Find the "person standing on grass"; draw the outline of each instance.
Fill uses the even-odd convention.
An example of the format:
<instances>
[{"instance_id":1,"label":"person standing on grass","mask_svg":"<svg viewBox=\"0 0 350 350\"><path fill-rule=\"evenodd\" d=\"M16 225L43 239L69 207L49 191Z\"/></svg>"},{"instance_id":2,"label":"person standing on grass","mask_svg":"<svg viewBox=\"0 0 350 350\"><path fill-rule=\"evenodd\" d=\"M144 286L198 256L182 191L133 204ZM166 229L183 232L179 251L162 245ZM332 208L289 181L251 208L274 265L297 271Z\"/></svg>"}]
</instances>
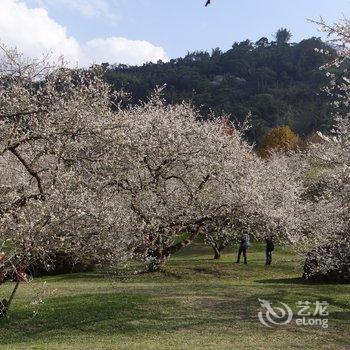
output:
<instances>
[{"instance_id":1,"label":"person standing on grass","mask_svg":"<svg viewBox=\"0 0 350 350\"><path fill-rule=\"evenodd\" d=\"M272 253L274 250L274 246L273 237L270 235L265 238L266 246L266 266L267 266L271 265L272 259Z\"/></svg>"},{"instance_id":2,"label":"person standing on grass","mask_svg":"<svg viewBox=\"0 0 350 350\"><path fill-rule=\"evenodd\" d=\"M244 260L244 264L247 264L247 250L249 247L250 242L250 238L248 232L245 231L241 236L240 244L236 263L239 263L240 261L241 254L243 253Z\"/></svg>"}]
</instances>

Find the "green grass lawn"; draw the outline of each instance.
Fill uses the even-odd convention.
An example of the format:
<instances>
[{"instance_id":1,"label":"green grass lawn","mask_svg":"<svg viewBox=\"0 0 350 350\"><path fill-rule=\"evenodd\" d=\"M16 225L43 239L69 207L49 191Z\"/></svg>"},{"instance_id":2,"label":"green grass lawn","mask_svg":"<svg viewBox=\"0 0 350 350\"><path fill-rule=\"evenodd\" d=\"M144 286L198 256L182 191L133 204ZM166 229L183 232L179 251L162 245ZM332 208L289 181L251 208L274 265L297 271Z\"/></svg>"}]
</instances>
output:
<instances>
[{"instance_id":1,"label":"green grass lawn","mask_svg":"<svg viewBox=\"0 0 350 350\"><path fill-rule=\"evenodd\" d=\"M301 274L301 267L290 250L278 247L271 267L265 268L263 246L255 245L249 250L249 265L233 264L234 254L228 251L220 261L212 261L212 251L198 243L175 256L168 263L166 273L153 274L117 275L93 273L64 275L37 279L30 285L21 285L9 318L0 321L0 349L182 349L350 349L350 285L302 283L298 278ZM270 300L275 303L282 302L289 304L296 311L295 303L300 300L313 302L326 300L330 303L329 328L325 330L319 326L298 326L294 323L270 329L260 324L257 315L259 308L258 298ZM29 302L45 292L44 302L34 317ZM12 286L8 283L1 286L1 296L6 296Z\"/></svg>"}]
</instances>

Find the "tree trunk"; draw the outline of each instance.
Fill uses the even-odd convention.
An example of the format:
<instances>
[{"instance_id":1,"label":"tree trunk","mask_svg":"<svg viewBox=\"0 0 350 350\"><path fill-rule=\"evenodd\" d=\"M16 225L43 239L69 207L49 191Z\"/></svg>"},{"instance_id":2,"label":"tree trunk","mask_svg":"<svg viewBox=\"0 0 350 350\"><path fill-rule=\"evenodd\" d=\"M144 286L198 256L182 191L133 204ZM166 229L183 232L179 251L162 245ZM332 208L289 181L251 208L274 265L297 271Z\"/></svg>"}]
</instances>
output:
<instances>
[{"instance_id":1,"label":"tree trunk","mask_svg":"<svg viewBox=\"0 0 350 350\"><path fill-rule=\"evenodd\" d=\"M9 310L12 303L14 297L17 291L20 281L17 281L9 299L10 300L4 299L1 301L0 302L0 318L3 317L7 316L7 314Z\"/></svg>"},{"instance_id":2,"label":"tree trunk","mask_svg":"<svg viewBox=\"0 0 350 350\"><path fill-rule=\"evenodd\" d=\"M16 293L20 283L19 279L17 282L16 280L16 283L12 293L8 301L7 309L9 309L13 300L14 297Z\"/></svg>"},{"instance_id":3,"label":"tree trunk","mask_svg":"<svg viewBox=\"0 0 350 350\"><path fill-rule=\"evenodd\" d=\"M212 245L212 247L214 251L214 260L217 260L221 258L221 251L214 245Z\"/></svg>"},{"instance_id":4,"label":"tree trunk","mask_svg":"<svg viewBox=\"0 0 350 350\"><path fill-rule=\"evenodd\" d=\"M164 256L157 256L159 257L154 257L148 266L148 272L165 272L165 262L166 260Z\"/></svg>"},{"instance_id":5,"label":"tree trunk","mask_svg":"<svg viewBox=\"0 0 350 350\"><path fill-rule=\"evenodd\" d=\"M171 254L175 253L185 247L192 243L192 242L198 235L199 230L198 229L192 233L189 238L179 242L171 246L160 246L155 249L147 254L150 259L151 257L151 261L148 267L148 272L165 272L165 264L166 260Z\"/></svg>"},{"instance_id":6,"label":"tree trunk","mask_svg":"<svg viewBox=\"0 0 350 350\"><path fill-rule=\"evenodd\" d=\"M0 318L5 317L7 315L8 307L8 303L7 299L4 299L0 301Z\"/></svg>"},{"instance_id":7,"label":"tree trunk","mask_svg":"<svg viewBox=\"0 0 350 350\"><path fill-rule=\"evenodd\" d=\"M216 260L221 258L221 253L226 247L229 243L229 241L227 240L221 242L216 244L212 244L212 247L214 251L214 259Z\"/></svg>"},{"instance_id":8,"label":"tree trunk","mask_svg":"<svg viewBox=\"0 0 350 350\"><path fill-rule=\"evenodd\" d=\"M222 257L221 256L220 252L215 251L214 256L214 260L218 260Z\"/></svg>"},{"instance_id":9,"label":"tree trunk","mask_svg":"<svg viewBox=\"0 0 350 350\"><path fill-rule=\"evenodd\" d=\"M164 255L167 257L174 253L175 253L189 245L193 242L193 241L198 235L199 230L197 230L191 234L190 237L184 240L169 247L165 248L164 252L166 253Z\"/></svg>"}]
</instances>

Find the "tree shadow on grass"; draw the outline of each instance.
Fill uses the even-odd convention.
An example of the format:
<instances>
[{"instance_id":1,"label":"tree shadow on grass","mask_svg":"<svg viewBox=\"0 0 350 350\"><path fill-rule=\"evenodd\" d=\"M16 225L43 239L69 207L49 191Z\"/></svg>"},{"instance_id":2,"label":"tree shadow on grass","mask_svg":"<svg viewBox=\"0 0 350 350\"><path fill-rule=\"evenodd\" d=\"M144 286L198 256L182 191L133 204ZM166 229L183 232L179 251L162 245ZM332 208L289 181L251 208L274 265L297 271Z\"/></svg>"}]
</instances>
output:
<instances>
[{"instance_id":1,"label":"tree shadow on grass","mask_svg":"<svg viewBox=\"0 0 350 350\"><path fill-rule=\"evenodd\" d=\"M254 281L258 283L269 284L291 284L296 285L294 284L301 285L336 285L341 283L333 282L318 281L312 280L306 280L300 277L295 277L297 278L287 278L267 279L256 280Z\"/></svg>"},{"instance_id":2,"label":"tree shadow on grass","mask_svg":"<svg viewBox=\"0 0 350 350\"><path fill-rule=\"evenodd\" d=\"M327 301L331 308L335 308L338 310L330 309L328 318L333 322L338 321L338 325L342 325L346 327L350 326L350 301L345 301L339 300L339 293L337 285L330 285L326 291L324 288L309 289L311 288L300 288L293 291L289 289L281 290L271 293L264 293L258 298L268 300L274 303L285 302L290 306L295 307L297 301L309 301L314 304L317 301ZM319 283L301 283L301 285L305 285L317 287L321 286ZM332 296L332 293L336 293L337 297ZM323 287L327 287L327 285L321 285Z\"/></svg>"},{"instance_id":3,"label":"tree shadow on grass","mask_svg":"<svg viewBox=\"0 0 350 350\"><path fill-rule=\"evenodd\" d=\"M220 295L205 288L198 294L190 290L180 291L170 289L162 294L156 288L152 294L132 293L100 293L48 298L35 318L30 317L29 311L22 305L15 305L9 320L0 320L0 338L2 344L13 344L19 342L41 341L71 337L76 337L93 334L99 337L110 336L111 334L132 336L146 334L157 334L185 329L189 330L208 327L219 330L223 327L230 329L245 327L250 325L256 328L260 326L257 316L259 305L258 299L265 299L274 302L292 302L290 288L275 290L262 290L259 294L255 293L247 295L245 290L233 290L229 289ZM335 300L328 300L339 309L332 314L332 318L343 322L349 319L349 305ZM323 298L325 294L311 294L306 290L299 290L296 298ZM264 331L263 326L257 330ZM328 337L326 332L322 337Z\"/></svg>"},{"instance_id":4,"label":"tree shadow on grass","mask_svg":"<svg viewBox=\"0 0 350 350\"><path fill-rule=\"evenodd\" d=\"M245 296L241 292L233 293L229 289L229 294L219 296L214 292L204 288L199 294L190 290L179 291L171 289L161 292L156 288L152 294L130 293L100 293L48 298L35 317L31 317L29 310L23 305L14 304L9 319L0 320L0 334L1 344L13 344L19 342L29 342L42 341L46 339L57 340L62 338L88 335L92 333L99 337L108 336L112 334L129 336L147 334L156 334L186 329L213 327L218 329L222 327L239 328L242 322L247 322L257 324L256 309L258 296Z\"/></svg>"},{"instance_id":5,"label":"tree shadow on grass","mask_svg":"<svg viewBox=\"0 0 350 350\"><path fill-rule=\"evenodd\" d=\"M216 277L230 276L232 274L230 272L216 268L212 266L208 266L204 267L196 267L192 268L192 271L197 274L201 274L208 275L215 277Z\"/></svg>"},{"instance_id":6,"label":"tree shadow on grass","mask_svg":"<svg viewBox=\"0 0 350 350\"><path fill-rule=\"evenodd\" d=\"M83 273L78 273L62 274L43 276L39 278L35 279L37 280L41 280L40 279L47 281L55 281L59 282L59 281L80 280L93 280L97 279L102 280L110 277L110 275L105 272L91 272L85 273L87 272L81 272Z\"/></svg>"},{"instance_id":7,"label":"tree shadow on grass","mask_svg":"<svg viewBox=\"0 0 350 350\"><path fill-rule=\"evenodd\" d=\"M47 300L36 317L30 317L28 310L23 307L14 308L9 319L0 319L0 336L2 344L12 344L18 342L26 342L48 339L59 339L68 335L78 336L94 333L98 336L107 336L113 334L121 334L128 335L148 333L158 333L164 331L173 331L179 329L187 329L203 325L214 325L222 321L222 314L215 320L212 313L200 312L193 314L188 307L177 298L157 298L151 295L132 295L121 293L107 293L51 298ZM233 323L237 313L227 314L224 322Z\"/></svg>"},{"instance_id":8,"label":"tree shadow on grass","mask_svg":"<svg viewBox=\"0 0 350 350\"><path fill-rule=\"evenodd\" d=\"M157 279L166 283L171 279L180 280L184 279L185 277L184 275L176 272L171 271L170 272L168 268L167 270L161 272L157 272L145 270L141 270L138 272L133 274L127 275L125 277L150 276L153 280L153 281ZM118 277L119 279L119 276L115 276Z\"/></svg>"},{"instance_id":9,"label":"tree shadow on grass","mask_svg":"<svg viewBox=\"0 0 350 350\"><path fill-rule=\"evenodd\" d=\"M120 294L92 294L88 295L84 295L65 297L48 298L36 317L31 317L26 309L22 308L17 308L12 311L8 320L0 320L0 334L2 343L11 343L18 340L25 341L40 339L44 337L51 336L55 337L58 335L66 333L86 333L95 332L99 334L108 334L111 332L131 332L135 329L131 322L148 316L147 310L143 310L142 305L150 304L149 297L145 296L140 296ZM1 332L6 329L6 333Z\"/></svg>"}]
</instances>

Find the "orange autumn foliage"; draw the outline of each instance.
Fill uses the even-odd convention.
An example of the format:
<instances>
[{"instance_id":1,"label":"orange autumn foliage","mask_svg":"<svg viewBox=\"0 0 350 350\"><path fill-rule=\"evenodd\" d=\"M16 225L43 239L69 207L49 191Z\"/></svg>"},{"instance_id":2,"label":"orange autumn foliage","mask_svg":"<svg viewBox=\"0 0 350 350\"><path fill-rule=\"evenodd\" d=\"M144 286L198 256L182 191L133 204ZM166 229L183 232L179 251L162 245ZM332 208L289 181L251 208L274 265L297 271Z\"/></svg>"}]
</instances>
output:
<instances>
[{"instance_id":1,"label":"orange autumn foliage","mask_svg":"<svg viewBox=\"0 0 350 350\"><path fill-rule=\"evenodd\" d=\"M279 126L281 127L276 127L270 130L263 138L260 146L257 151L258 155L265 158L270 156L271 152L276 151L282 151L282 152L286 151L295 150L301 143L300 137L292 131L289 126Z\"/></svg>"}]
</instances>

